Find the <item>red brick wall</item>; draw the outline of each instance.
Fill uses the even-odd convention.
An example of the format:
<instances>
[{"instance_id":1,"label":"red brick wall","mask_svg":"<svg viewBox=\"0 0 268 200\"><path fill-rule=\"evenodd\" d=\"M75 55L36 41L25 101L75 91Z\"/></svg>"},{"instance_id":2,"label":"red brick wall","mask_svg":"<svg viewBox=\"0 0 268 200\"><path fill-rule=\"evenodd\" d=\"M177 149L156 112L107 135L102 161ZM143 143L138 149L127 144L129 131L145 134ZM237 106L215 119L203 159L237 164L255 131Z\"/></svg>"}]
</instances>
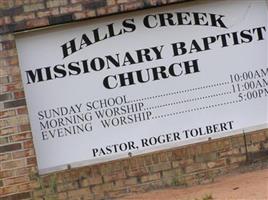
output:
<instances>
[{"instance_id":1,"label":"red brick wall","mask_svg":"<svg viewBox=\"0 0 268 200\"><path fill-rule=\"evenodd\" d=\"M92 166L83 167L59 172L41 177L37 175L33 175L31 179L34 183L33 188L33 199L43 199L40 197L53 197L64 200L69 199L106 199L117 198L131 193L142 192L170 186L177 187L212 182L216 176L222 175L247 163L254 160L268 157L268 130L262 130L248 134L245 141L243 135L239 135L221 139L206 142L198 145L194 144L179 148L166 151L162 151L154 153ZM246 154L245 142L246 142L248 154Z\"/></svg>"},{"instance_id":2,"label":"red brick wall","mask_svg":"<svg viewBox=\"0 0 268 200\"><path fill-rule=\"evenodd\" d=\"M191 145L172 150L159 152L103 164L68 170L40 177L37 172L36 161L27 111L19 67L17 53L14 38L14 32L70 22L112 14L178 2L183 0L62 0L0 0L0 200L40 199L71 199L107 199L127 194L131 192L144 191L161 187L197 184L210 181L216 176L237 167L247 160L243 135L240 135L196 145ZM268 142L268 129L247 134L248 159L252 159L256 156L267 156Z\"/></svg>"}]
</instances>

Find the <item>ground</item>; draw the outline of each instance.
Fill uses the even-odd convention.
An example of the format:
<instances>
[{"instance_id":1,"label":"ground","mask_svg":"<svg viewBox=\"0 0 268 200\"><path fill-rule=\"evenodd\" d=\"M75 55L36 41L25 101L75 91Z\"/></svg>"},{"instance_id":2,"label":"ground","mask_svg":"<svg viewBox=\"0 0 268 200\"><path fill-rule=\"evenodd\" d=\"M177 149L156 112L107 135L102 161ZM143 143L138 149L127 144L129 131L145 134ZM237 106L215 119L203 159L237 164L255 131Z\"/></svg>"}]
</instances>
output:
<instances>
[{"instance_id":1,"label":"ground","mask_svg":"<svg viewBox=\"0 0 268 200\"><path fill-rule=\"evenodd\" d=\"M199 185L186 188L175 188L158 190L145 193L135 194L130 195L125 197L119 200L268 200L268 166L266 165L263 167L255 166L250 166L243 168L238 171L233 172L225 176L217 177L213 183L203 185Z\"/></svg>"}]
</instances>

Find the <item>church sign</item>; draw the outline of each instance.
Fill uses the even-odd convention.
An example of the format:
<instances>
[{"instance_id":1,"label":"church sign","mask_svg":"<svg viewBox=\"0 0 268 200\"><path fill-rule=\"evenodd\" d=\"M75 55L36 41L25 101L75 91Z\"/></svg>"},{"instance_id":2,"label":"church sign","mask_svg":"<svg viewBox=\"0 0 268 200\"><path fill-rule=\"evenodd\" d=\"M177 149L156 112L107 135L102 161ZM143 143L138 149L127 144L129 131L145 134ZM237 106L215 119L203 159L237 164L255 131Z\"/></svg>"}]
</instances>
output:
<instances>
[{"instance_id":1,"label":"church sign","mask_svg":"<svg viewBox=\"0 0 268 200\"><path fill-rule=\"evenodd\" d=\"M268 107L267 24L268 6L265 1L201 1L178 4L91 20L16 35L16 41L34 141L40 174L67 168L99 163L160 150L172 148L208 140L242 133L242 131L255 130L267 127L268 121L267 113Z\"/></svg>"}]
</instances>

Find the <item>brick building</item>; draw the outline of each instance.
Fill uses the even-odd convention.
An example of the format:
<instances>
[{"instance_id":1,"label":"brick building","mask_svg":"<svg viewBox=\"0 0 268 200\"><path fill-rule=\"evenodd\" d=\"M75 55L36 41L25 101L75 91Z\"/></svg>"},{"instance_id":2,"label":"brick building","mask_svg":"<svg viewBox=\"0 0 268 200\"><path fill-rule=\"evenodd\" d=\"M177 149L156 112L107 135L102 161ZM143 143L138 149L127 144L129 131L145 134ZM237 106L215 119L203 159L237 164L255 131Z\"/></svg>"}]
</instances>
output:
<instances>
[{"instance_id":1,"label":"brick building","mask_svg":"<svg viewBox=\"0 0 268 200\"><path fill-rule=\"evenodd\" d=\"M268 146L268 129L262 129L244 134L240 133L232 136L179 147L99 164L64 170L44 175L38 175L36 158L24 92L15 40L15 33L22 31L27 31L40 28L45 29L51 26L84 20L89 20L109 15L124 13L144 9L174 4L179 5L187 1L177 0L0 0L0 200L38 199L106 199L117 198L131 193L140 192L171 186L202 184L210 181L215 177L226 173L252 160L267 156Z\"/></svg>"}]
</instances>

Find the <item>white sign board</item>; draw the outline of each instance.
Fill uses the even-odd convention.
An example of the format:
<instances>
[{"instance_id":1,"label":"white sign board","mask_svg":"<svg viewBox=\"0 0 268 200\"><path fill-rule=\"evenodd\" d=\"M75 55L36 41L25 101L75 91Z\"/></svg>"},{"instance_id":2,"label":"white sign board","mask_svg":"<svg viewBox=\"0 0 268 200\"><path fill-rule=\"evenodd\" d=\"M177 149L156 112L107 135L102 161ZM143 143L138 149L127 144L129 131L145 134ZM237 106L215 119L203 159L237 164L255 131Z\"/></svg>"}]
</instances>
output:
<instances>
[{"instance_id":1,"label":"white sign board","mask_svg":"<svg viewBox=\"0 0 268 200\"><path fill-rule=\"evenodd\" d=\"M267 39L267 6L265 1L235 1L224 0L220 1L201 1L179 4L97 19L24 34L18 34L16 39L22 77L24 85L39 169L41 174L65 168L97 163L208 140L208 138L218 138L240 133L243 130L267 128L268 92Z\"/></svg>"}]
</instances>

